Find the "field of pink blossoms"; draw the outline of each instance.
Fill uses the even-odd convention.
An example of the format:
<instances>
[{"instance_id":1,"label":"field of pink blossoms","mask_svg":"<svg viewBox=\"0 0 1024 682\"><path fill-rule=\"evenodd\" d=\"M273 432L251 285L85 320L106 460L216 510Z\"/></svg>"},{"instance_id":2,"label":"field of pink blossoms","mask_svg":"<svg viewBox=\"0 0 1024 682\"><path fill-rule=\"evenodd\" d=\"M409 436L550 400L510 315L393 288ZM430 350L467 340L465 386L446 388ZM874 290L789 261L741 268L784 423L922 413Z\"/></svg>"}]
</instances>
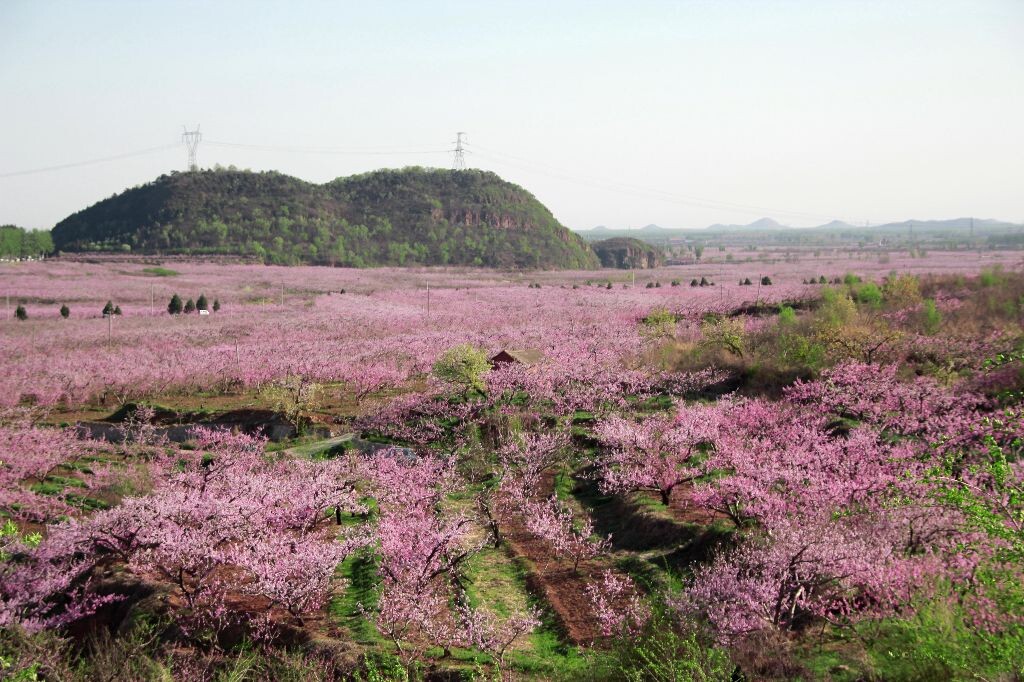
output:
<instances>
[{"instance_id":1,"label":"field of pink blossoms","mask_svg":"<svg viewBox=\"0 0 1024 682\"><path fill-rule=\"evenodd\" d=\"M511 273L475 270L358 270L167 262L161 271L139 261L0 263L0 292L27 314L0 324L0 673L22 680L413 680L493 678L503 680L1018 680L1024 674L1024 263L1019 252L934 252L924 257L852 253L769 255L643 271ZM181 443L165 436L166 415L192 422L190 396L252 398L294 425L296 436L271 447L261 430L191 423ZM69 422L82 409L108 417L114 442L89 439ZM173 294L220 303L216 313L169 315L165 306ZM490 366L486 357L504 348L541 351L537 363ZM161 408L173 397L187 398L180 414ZM340 436L306 428L326 418ZM102 317L108 299L124 314Z\"/></svg>"},{"instance_id":2,"label":"field of pink blossoms","mask_svg":"<svg viewBox=\"0 0 1024 682\"><path fill-rule=\"evenodd\" d=\"M314 380L358 383L361 391L395 385L426 371L442 351L464 341L494 352L504 348L532 348L564 361L586 353L615 363L638 344L637 321L660 306L685 318L680 334L694 333L705 312L725 312L753 304L797 301L816 296L821 286L801 284L812 277L839 277L851 272L877 282L890 273L977 273L980 269L1000 264L1012 269L1022 261L1020 252L970 254L936 251L923 258L835 253L830 257L809 255L735 263L715 262L631 273L620 271L521 273L459 269L349 269L169 263L176 275L159 277L145 273L147 265L125 262L94 264L55 261L0 264L0 295L11 304L0 327L6 373L0 378L0 403L10 405L26 399L42 404L79 404L102 397L119 400L165 392L226 387L258 387L270 380L296 373ZM184 300L204 295L221 303L221 311L209 316L166 314L166 303L175 292ZM124 311L109 324L100 312L108 299ZM30 319L20 322L13 318L13 306L23 303ZM690 287L690 281L704 276L716 286ZM70 307L69 320L59 318L62 303ZM762 275L772 278L772 286L756 285ZM756 283L752 286L737 285L744 277Z\"/></svg>"}]
</instances>

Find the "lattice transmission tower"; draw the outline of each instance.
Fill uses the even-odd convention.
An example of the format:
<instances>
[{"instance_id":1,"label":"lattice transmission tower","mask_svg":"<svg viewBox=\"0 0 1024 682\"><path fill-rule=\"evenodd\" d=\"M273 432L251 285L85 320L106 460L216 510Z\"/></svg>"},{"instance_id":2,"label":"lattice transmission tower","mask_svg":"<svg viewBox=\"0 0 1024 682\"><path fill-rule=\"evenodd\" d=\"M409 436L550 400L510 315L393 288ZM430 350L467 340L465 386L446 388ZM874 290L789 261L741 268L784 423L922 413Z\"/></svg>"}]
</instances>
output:
<instances>
[{"instance_id":1,"label":"lattice transmission tower","mask_svg":"<svg viewBox=\"0 0 1024 682\"><path fill-rule=\"evenodd\" d=\"M182 141L186 148L188 153L188 165L189 171L197 171L196 153L198 145L202 138L199 128L200 127L198 123L194 131L190 131L183 125Z\"/></svg>"},{"instance_id":2,"label":"lattice transmission tower","mask_svg":"<svg viewBox=\"0 0 1024 682\"><path fill-rule=\"evenodd\" d=\"M455 146L453 150L453 170L462 170L466 169L463 142L463 137L467 134L464 132L457 132L457 138L454 142Z\"/></svg>"}]
</instances>

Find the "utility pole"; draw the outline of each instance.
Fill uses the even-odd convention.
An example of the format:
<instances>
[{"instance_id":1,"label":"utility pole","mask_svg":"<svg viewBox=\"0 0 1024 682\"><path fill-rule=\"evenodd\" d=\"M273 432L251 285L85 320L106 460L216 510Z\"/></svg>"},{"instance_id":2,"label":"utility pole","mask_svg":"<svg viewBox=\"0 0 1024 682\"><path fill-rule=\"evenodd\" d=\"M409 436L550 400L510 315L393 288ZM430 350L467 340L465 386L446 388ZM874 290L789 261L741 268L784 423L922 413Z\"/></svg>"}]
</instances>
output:
<instances>
[{"instance_id":1,"label":"utility pole","mask_svg":"<svg viewBox=\"0 0 1024 682\"><path fill-rule=\"evenodd\" d=\"M188 171L193 172L197 170L196 153L198 145L202 138L199 128L199 123L194 131L190 131L183 125L182 141L186 148L188 153Z\"/></svg>"},{"instance_id":2,"label":"utility pole","mask_svg":"<svg viewBox=\"0 0 1024 682\"><path fill-rule=\"evenodd\" d=\"M429 283L426 286L426 314L429 319L430 312L430 292Z\"/></svg>"},{"instance_id":3,"label":"utility pole","mask_svg":"<svg viewBox=\"0 0 1024 682\"><path fill-rule=\"evenodd\" d=\"M151 284L151 317L155 315L155 301L154 286L155 285Z\"/></svg>"},{"instance_id":4,"label":"utility pole","mask_svg":"<svg viewBox=\"0 0 1024 682\"><path fill-rule=\"evenodd\" d=\"M285 298L284 300L285 292L284 285L282 282L281 287L280 305L283 307L285 303Z\"/></svg>"},{"instance_id":5,"label":"utility pole","mask_svg":"<svg viewBox=\"0 0 1024 682\"><path fill-rule=\"evenodd\" d=\"M111 342L112 338L112 325L113 313L111 312L107 314L108 324L108 346Z\"/></svg>"},{"instance_id":6,"label":"utility pole","mask_svg":"<svg viewBox=\"0 0 1024 682\"><path fill-rule=\"evenodd\" d=\"M464 154L465 150L463 146L463 136L467 134L464 132L457 132L457 137L453 151L453 170L464 170L466 167Z\"/></svg>"}]
</instances>

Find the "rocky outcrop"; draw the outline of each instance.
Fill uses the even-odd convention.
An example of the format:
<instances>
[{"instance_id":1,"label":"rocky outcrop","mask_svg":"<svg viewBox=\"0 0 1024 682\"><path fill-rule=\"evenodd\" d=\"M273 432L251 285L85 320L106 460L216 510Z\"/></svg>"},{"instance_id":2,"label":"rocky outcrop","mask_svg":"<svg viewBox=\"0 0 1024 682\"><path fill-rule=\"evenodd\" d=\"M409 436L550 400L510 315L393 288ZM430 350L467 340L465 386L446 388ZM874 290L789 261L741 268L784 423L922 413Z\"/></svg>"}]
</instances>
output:
<instances>
[{"instance_id":1,"label":"rocky outcrop","mask_svg":"<svg viewBox=\"0 0 1024 682\"><path fill-rule=\"evenodd\" d=\"M598 257L603 267L608 268L631 269L647 269L659 267L665 264L664 256L660 249L635 238L618 237L592 243L591 247Z\"/></svg>"}]
</instances>

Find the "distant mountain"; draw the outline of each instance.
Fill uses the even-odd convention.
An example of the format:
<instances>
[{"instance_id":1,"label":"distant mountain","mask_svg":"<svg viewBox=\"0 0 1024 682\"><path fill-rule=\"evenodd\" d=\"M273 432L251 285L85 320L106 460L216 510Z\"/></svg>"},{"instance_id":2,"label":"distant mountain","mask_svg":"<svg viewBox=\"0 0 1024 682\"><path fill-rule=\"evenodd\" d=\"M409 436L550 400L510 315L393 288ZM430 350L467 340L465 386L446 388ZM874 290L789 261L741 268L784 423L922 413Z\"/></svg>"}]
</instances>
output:
<instances>
[{"instance_id":1,"label":"distant mountain","mask_svg":"<svg viewBox=\"0 0 1024 682\"><path fill-rule=\"evenodd\" d=\"M715 224L707 227L706 230L717 231L746 230L766 230L789 229L789 227L781 224L770 218L764 217L745 225L729 224Z\"/></svg>"},{"instance_id":2,"label":"distant mountain","mask_svg":"<svg viewBox=\"0 0 1024 682\"><path fill-rule=\"evenodd\" d=\"M910 220L889 223L871 227L886 228L905 228L940 229L969 230L973 223L974 228L1014 227L1014 223L992 219L974 219L967 217L962 218L939 220Z\"/></svg>"},{"instance_id":3,"label":"distant mountain","mask_svg":"<svg viewBox=\"0 0 1024 682\"><path fill-rule=\"evenodd\" d=\"M614 229L603 226L587 230L577 230L580 236L592 242L596 240L611 237L620 237L641 236L656 243L675 238L691 238L703 231L710 232L731 232L758 231L762 232L806 230L843 231L882 231L896 233L910 230L933 231L965 232L971 228L971 218L961 218L941 220L911 220L882 224L868 225L856 225L840 220L834 220L814 227L796 228L782 224L773 219L764 217L747 224L727 224L717 223L709 226L700 231L686 228L667 228L654 224L649 224L639 228ZM1022 224L998 220L977 218L973 220L976 231L1018 229Z\"/></svg>"},{"instance_id":4,"label":"distant mountain","mask_svg":"<svg viewBox=\"0 0 1024 682\"><path fill-rule=\"evenodd\" d=\"M840 220L833 220L828 223L820 225L812 229L855 229L855 226Z\"/></svg>"},{"instance_id":5,"label":"distant mountain","mask_svg":"<svg viewBox=\"0 0 1024 682\"><path fill-rule=\"evenodd\" d=\"M559 223L548 209L526 190L486 171L415 168L384 170L341 178L321 186L275 172L207 170L165 175L148 184L126 190L64 219L51 230L55 248L61 251L129 251L135 253L228 254L246 255L279 264L316 263L355 266L400 265L461 265L527 268L595 268L600 262L584 241Z\"/></svg>"}]
</instances>

